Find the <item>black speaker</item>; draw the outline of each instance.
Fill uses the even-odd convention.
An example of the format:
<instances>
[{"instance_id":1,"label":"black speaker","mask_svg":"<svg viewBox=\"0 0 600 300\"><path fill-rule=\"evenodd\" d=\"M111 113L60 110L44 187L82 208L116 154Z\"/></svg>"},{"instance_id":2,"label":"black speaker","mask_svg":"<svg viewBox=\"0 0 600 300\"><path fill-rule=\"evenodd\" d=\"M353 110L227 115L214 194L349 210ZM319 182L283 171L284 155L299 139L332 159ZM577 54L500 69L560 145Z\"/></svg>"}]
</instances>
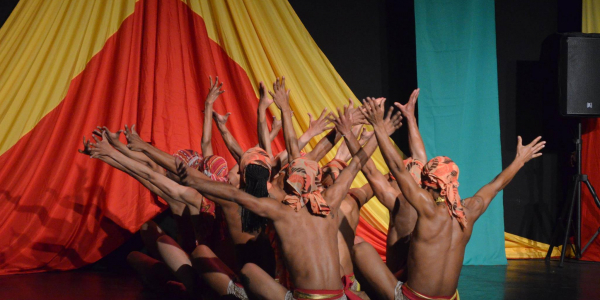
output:
<instances>
[{"instance_id":1,"label":"black speaker","mask_svg":"<svg viewBox=\"0 0 600 300\"><path fill-rule=\"evenodd\" d=\"M592 34L570 33L563 35L561 40L559 66L559 88L560 110L561 114L565 116L580 117L600 117L600 34Z\"/></svg>"}]
</instances>

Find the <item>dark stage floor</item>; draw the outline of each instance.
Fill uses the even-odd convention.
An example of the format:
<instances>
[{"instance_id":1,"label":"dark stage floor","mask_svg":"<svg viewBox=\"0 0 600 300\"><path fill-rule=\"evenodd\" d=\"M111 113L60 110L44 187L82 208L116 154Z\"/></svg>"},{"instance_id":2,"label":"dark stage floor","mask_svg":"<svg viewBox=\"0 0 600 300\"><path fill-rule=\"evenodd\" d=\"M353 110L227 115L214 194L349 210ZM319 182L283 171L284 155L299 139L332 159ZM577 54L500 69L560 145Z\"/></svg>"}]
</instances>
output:
<instances>
[{"instance_id":1,"label":"dark stage floor","mask_svg":"<svg viewBox=\"0 0 600 300\"><path fill-rule=\"evenodd\" d=\"M594 263L572 262L566 263L564 268L558 268L556 261L548 265L543 261L535 260L528 261L509 261L508 266L465 266L462 271L459 286L460 295L462 300L476 299L600 299L600 264ZM119 300L126 299L152 300L157 299L171 299L163 295L157 295L144 289L133 273L127 272L116 273L112 272L82 271L46 273L24 275L4 276L0 277L0 299L4 300L31 299L59 299L63 300L80 299L88 300L103 299Z\"/></svg>"}]
</instances>

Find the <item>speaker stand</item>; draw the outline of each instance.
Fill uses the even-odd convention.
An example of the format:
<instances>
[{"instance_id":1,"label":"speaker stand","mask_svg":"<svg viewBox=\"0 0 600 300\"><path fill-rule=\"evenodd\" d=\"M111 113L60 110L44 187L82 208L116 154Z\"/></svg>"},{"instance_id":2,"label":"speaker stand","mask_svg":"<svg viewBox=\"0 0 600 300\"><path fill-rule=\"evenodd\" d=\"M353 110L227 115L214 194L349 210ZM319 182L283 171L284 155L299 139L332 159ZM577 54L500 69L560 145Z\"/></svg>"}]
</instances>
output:
<instances>
[{"instance_id":1,"label":"speaker stand","mask_svg":"<svg viewBox=\"0 0 600 300\"><path fill-rule=\"evenodd\" d=\"M587 175L582 173L582 125L580 120L578 123L578 138L574 141L576 145L577 163L577 173L574 177L574 181L572 197L570 203L564 203L569 205L568 213L566 216L567 220L567 224L564 228L564 235L559 266L563 267L570 230L574 224L575 229L575 241L574 245L575 249L575 257L579 259L592 242L600 235L600 227L596 232L592 238L588 242L585 247L581 251L581 184L584 183L587 187L594 200L596 205L600 208L600 202L594 188L589 181ZM555 226L550 245L546 257L546 261L550 260L551 254L555 244L556 238L559 232L559 225L563 225L565 216L564 215L565 209L563 209L562 215L558 220ZM575 222L573 222L573 211L576 203L577 205L577 212L575 216Z\"/></svg>"}]
</instances>

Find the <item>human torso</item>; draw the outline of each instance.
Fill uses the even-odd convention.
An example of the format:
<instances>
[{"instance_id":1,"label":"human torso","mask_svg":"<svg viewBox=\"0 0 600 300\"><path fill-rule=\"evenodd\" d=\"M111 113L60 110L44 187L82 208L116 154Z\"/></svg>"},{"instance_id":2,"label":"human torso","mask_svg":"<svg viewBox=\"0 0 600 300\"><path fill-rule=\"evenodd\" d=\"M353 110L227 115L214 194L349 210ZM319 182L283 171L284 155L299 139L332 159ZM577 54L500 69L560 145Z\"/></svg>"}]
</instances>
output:
<instances>
[{"instance_id":1,"label":"human torso","mask_svg":"<svg viewBox=\"0 0 600 300\"><path fill-rule=\"evenodd\" d=\"M407 284L417 292L431 296L451 296L455 293L464 257L465 248L472 231L472 225L468 225L465 229L461 228L460 224L453 218L449 214L445 203L436 204L434 215L430 218L420 217L413 232L408 257L408 277Z\"/></svg>"},{"instance_id":2,"label":"human torso","mask_svg":"<svg viewBox=\"0 0 600 300\"><path fill-rule=\"evenodd\" d=\"M339 255L337 242L338 220L334 213L324 217L311 215L305 207L296 213L291 207L282 204L285 215L274 222L274 226L280 239L284 258L293 283L295 287L305 289L316 289L333 290L341 288L341 277L339 267Z\"/></svg>"}]
</instances>

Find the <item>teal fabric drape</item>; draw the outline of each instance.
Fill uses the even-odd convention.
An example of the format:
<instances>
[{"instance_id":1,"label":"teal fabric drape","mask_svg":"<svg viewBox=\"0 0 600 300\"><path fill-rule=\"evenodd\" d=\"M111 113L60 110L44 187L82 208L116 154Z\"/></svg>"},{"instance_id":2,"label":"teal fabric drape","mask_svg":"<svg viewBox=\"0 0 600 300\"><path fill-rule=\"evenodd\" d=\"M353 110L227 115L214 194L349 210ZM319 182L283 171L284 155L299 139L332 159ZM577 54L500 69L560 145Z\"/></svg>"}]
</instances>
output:
<instances>
[{"instance_id":1,"label":"teal fabric drape","mask_svg":"<svg viewBox=\"0 0 600 300\"><path fill-rule=\"evenodd\" d=\"M471 197L480 187L491 181L502 169L498 98L494 0L415 0L417 63L418 84L421 89L419 103L419 124L429 158L440 155L450 156L460 167L459 192L462 198ZM492 202L485 214L476 222L473 234L466 250L464 263L485 265L506 264L504 240L503 198L501 192Z\"/></svg>"}]
</instances>

